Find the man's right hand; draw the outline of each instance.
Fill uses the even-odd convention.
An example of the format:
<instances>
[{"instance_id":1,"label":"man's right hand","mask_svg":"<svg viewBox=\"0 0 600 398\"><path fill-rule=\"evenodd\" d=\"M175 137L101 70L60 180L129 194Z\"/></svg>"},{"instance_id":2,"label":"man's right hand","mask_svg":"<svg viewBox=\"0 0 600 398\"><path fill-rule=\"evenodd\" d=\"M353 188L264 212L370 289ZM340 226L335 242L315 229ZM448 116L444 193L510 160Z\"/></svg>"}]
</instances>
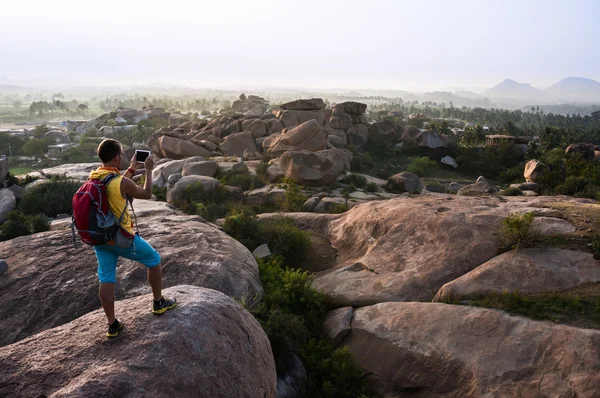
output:
<instances>
[{"instance_id":1,"label":"man's right hand","mask_svg":"<svg viewBox=\"0 0 600 398\"><path fill-rule=\"evenodd\" d=\"M145 169L148 173L149 170L151 172L155 166L153 158L151 155L147 157L144 163Z\"/></svg>"}]
</instances>

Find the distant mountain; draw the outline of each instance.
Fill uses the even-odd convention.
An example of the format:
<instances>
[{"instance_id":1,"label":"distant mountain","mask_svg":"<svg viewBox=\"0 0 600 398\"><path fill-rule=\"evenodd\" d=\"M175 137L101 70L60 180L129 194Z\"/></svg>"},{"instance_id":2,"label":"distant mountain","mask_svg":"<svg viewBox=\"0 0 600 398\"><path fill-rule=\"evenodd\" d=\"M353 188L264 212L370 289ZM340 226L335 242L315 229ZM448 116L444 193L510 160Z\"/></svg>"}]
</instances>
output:
<instances>
[{"instance_id":1,"label":"distant mountain","mask_svg":"<svg viewBox=\"0 0 600 398\"><path fill-rule=\"evenodd\" d=\"M591 79L578 77L568 77L556 83L545 90L545 92L554 98L558 99L582 102L596 101L600 101L600 82Z\"/></svg>"},{"instance_id":2,"label":"distant mountain","mask_svg":"<svg viewBox=\"0 0 600 398\"><path fill-rule=\"evenodd\" d=\"M485 91L482 96L486 97L507 99L530 100L543 100L545 96L543 92L527 83L519 83L511 79L507 79L499 84Z\"/></svg>"}]
</instances>

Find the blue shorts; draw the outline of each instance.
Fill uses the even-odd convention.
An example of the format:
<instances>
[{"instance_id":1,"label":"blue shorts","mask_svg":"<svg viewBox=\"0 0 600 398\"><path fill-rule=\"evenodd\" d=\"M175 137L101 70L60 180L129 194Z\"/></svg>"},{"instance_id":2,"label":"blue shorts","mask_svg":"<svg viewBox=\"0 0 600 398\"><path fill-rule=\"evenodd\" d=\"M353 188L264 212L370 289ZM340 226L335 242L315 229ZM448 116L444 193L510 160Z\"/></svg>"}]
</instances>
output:
<instances>
[{"instance_id":1,"label":"blue shorts","mask_svg":"<svg viewBox=\"0 0 600 398\"><path fill-rule=\"evenodd\" d=\"M119 257L122 257L139 262L149 268L154 267L160 264L161 258L157 251L145 240L136 234L130 248L120 248L112 245L106 244L94 246L95 253L98 260L98 275L100 283L116 283L116 267Z\"/></svg>"}]
</instances>

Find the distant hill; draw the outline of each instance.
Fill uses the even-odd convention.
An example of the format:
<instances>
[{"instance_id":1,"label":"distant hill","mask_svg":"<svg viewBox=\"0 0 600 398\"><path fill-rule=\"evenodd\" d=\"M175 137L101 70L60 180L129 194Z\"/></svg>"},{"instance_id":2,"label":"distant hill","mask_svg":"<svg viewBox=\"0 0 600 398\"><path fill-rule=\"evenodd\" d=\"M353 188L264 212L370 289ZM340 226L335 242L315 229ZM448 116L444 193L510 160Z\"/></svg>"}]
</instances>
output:
<instances>
[{"instance_id":1,"label":"distant hill","mask_svg":"<svg viewBox=\"0 0 600 398\"><path fill-rule=\"evenodd\" d=\"M530 100L544 100L545 96L543 92L527 83L519 83L511 79L507 79L497 85L485 91L482 96L486 97L507 99Z\"/></svg>"},{"instance_id":2,"label":"distant hill","mask_svg":"<svg viewBox=\"0 0 600 398\"><path fill-rule=\"evenodd\" d=\"M568 77L556 83L545 90L545 92L554 98L558 99L582 102L596 101L600 101L600 82L591 79L578 77Z\"/></svg>"}]
</instances>

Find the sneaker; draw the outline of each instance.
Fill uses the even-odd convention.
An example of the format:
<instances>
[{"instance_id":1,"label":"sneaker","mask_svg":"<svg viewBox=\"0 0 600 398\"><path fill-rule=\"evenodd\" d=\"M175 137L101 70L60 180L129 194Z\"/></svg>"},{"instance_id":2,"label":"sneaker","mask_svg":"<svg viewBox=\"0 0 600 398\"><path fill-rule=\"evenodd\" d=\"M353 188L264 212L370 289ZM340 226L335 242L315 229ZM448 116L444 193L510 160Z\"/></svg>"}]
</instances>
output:
<instances>
[{"instance_id":1,"label":"sneaker","mask_svg":"<svg viewBox=\"0 0 600 398\"><path fill-rule=\"evenodd\" d=\"M108 333L107 331L106 336L110 338L117 337L119 332L123 327L125 323L123 323L117 319L108 327Z\"/></svg>"},{"instance_id":2,"label":"sneaker","mask_svg":"<svg viewBox=\"0 0 600 398\"><path fill-rule=\"evenodd\" d=\"M177 305L176 299L172 300L163 297L158 301L154 301L153 303L153 307L152 312L155 314L162 314L168 310L173 308Z\"/></svg>"}]
</instances>

